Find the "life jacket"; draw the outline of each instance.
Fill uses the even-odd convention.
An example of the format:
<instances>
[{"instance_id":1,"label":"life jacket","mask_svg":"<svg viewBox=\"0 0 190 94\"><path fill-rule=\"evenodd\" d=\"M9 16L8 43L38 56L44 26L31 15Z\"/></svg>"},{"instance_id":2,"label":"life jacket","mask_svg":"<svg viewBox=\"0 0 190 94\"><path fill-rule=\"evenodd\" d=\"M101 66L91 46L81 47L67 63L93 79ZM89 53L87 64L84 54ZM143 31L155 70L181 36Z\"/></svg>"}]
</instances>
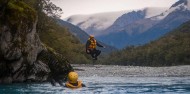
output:
<instances>
[{"instance_id":1,"label":"life jacket","mask_svg":"<svg viewBox=\"0 0 190 94\"><path fill-rule=\"evenodd\" d=\"M66 87L70 88L74 88L72 89L77 88L81 88L82 86L82 81L78 81L78 85L76 86L75 86L68 82L66 82Z\"/></svg>"},{"instance_id":2,"label":"life jacket","mask_svg":"<svg viewBox=\"0 0 190 94\"><path fill-rule=\"evenodd\" d=\"M88 48L91 49L95 49L96 48L96 44L97 44L95 39L93 39L93 40L89 38L88 40L90 41L90 44Z\"/></svg>"}]
</instances>

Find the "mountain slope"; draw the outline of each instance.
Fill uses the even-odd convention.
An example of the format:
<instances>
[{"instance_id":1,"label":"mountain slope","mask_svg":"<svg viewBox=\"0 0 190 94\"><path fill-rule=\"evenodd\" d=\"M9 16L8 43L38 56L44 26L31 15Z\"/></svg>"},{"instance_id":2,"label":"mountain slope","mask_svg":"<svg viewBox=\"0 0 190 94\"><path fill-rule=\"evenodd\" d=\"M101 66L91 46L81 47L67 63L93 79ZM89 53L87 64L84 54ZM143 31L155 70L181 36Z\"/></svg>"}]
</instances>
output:
<instances>
[{"instance_id":1,"label":"mountain slope","mask_svg":"<svg viewBox=\"0 0 190 94\"><path fill-rule=\"evenodd\" d=\"M100 36L105 34L109 34L111 32L115 32L115 29L113 28L121 28L121 24L123 29L123 25L126 25L126 23L130 23L135 21L136 20L145 18L149 18L157 15L161 13L167 9L165 8L149 7L150 8L146 8L139 10L134 10L136 11L131 10L118 12L102 13L95 14L89 15L75 15L70 17L66 19L66 21L71 23L79 27L83 30L89 34L92 34L96 36ZM114 26L110 26L113 24L115 24ZM127 16L125 18L125 15L129 15ZM128 20L127 21L123 20L124 19ZM108 27L114 27L112 28L108 29L110 28ZM122 19L120 19L121 17Z\"/></svg>"},{"instance_id":2,"label":"mountain slope","mask_svg":"<svg viewBox=\"0 0 190 94\"><path fill-rule=\"evenodd\" d=\"M81 29L79 27L72 25L72 24L62 20L58 20L59 24L67 28L69 31L70 32L80 40L80 42L84 44L85 43L86 43L87 38L88 40L89 35Z\"/></svg>"},{"instance_id":3,"label":"mountain slope","mask_svg":"<svg viewBox=\"0 0 190 94\"><path fill-rule=\"evenodd\" d=\"M190 0L180 0L174 4L167 10L161 14L154 18L159 19L163 19L164 18L169 14L175 11L182 10L180 11L184 11L188 10L189 12L190 8Z\"/></svg>"},{"instance_id":4,"label":"mountain slope","mask_svg":"<svg viewBox=\"0 0 190 94\"><path fill-rule=\"evenodd\" d=\"M117 19L113 24L114 25L112 25L104 31L102 32L106 32L108 34L112 32L118 32L124 30L125 28L130 28L130 26L129 26L128 25L132 24L137 25L133 23L143 23L143 21L148 22L143 19L147 19L158 15L164 11L166 10L166 8L162 8L148 7L150 8L145 8L140 10L132 11L124 14ZM127 31L126 29L127 34L128 33L135 32L133 31L129 31L131 30ZM149 19L148 21L150 21ZM127 26L128 26L128 27L125 27ZM136 22L137 21L139 22Z\"/></svg>"},{"instance_id":5,"label":"mountain slope","mask_svg":"<svg viewBox=\"0 0 190 94\"><path fill-rule=\"evenodd\" d=\"M61 20L59 20L60 25L65 27L75 36L81 41L81 43L85 44L89 37L89 36L86 32L82 30L78 27L71 24L65 21ZM108 53L116 50L117 49L113 47L99 41L98 40L99 43L107 47L105 48L107 49L97 48L100 49L105 53Z\"/></svg>"},{"instance_id":6,"label":"mountain slope","mask_svg":"<svg viewBox=\"0 0 190 94\"><path fill-rule=\"evenodd\" d=\"M139 45L147 43L158 38L162 36L166 33L177 27L183 23L189 20L190 20L190 12L189 8L190 6L189 2L190 0L183 0L183 2L181 1L177 2L171 7L167 10L159 15L149 18L141 19L137 19L132 22L130 20L128 21L125 17L129 16L127 14L121 19L120 17L120 20L124 22L129 22L131 23L126 23L121 26L122 27L116 28L119 26L116 24L120 24L121 22L120 23L116 23L112 25L109 30L113 30L114 32L107 35L99 36L98 39L103 40L103 42L107 43L118 48L122 48L127 46L130 45ZM139 15L139 13L137 12L135 13ZM128 14L130 15L129 12ZM141 12L140 14L142 14ZM144 16L143 14L142 16ZM119 20L118 18L117 20ZM125 28L122 28L123 27Z\"/></svg>"},{"instance_id":7,"label":"mountain slope","mask_svg":"<svg viewBox=\"0 0 190 94\"><path fill-rule=\"evenodd\" d=\"M143 34L142 33L143 38L145 41L146 42L150 41L148 40L153 40L158 38L162 36L168 32L174 29L183 23L189 20L190 20L190 11L179 11L181 10L177 11L171 13L160 22L153 27L148 30Z\"/></svg>"},{"instance_id":8,"label":"mountain slope","mask_svg":"<svg viewBox=\"0 0 190 94\"><path fill-rule=\"evenodd\" d=\"M158 40L152 42L143 46L136 47L132 46L118 52L113 53L102 63L107 64L114 64L129 65L148 66L164 66L179 65L183 65L190 64L190 27L190 21L186 22L188 23L185 23L178 28L164 36Z\"/></svg>"},{"instance_id":9,"label":"mountain slope","mask_svg":"<svg viewBox=\"0 0 190 94\"><path fill-rule=\"evenodd\" d=\"M89 59L87 55L86 55L84 47L86 47L80 43L81 42L74 37L76 36L74 36L64 27L57 25L59 24L51 23L53 25L45 32L41 32L39 33L41 41L46 45L46 46L51 47L52 50L57 52L66 58L72 63L89 63L90 61L90 57Z\"/></svg>"},{"instance_id":10,"label":"mountain slope","mask_svg":"<svg viewBox=\"0 0 190 94\"><path fill-rule=\"evenodd\" d=\"M124 14L117 19L116 19L114 23L108 27L103 29L99 29L98 30L99 26L104 26L98 23L101 23L105 21L106 23L107 21L100 19L97 21L93 21L98 19L98 17L91 16L87 19L83 20L84 16L82 16L78 17L79 20L80 18L84 21L81 22L81 20L76 25L82 28L85 27L83 30L84 30L89 34L95 34L97 39L107 44L115 47L119 49L121 49L127 46L134 45L141 45L147 43L156 39L162 36L166 33L174 29L183 23L189 20L190 18L190 0L179 0L179 1L172 5L169 9L161 8L145 8L141 10L131 11L129 11ZM77 21L74 18L78 18L77 17L72 17L73 21ZM90 23L93 22L93 24Z\"/></svg>"},{"instance_id":11,"label":"mountain slope","mask_svg":"<svg viewBox=\"0 0 190 94\"><path fill-rule=\"evenodd\" d=\"M116 19L123 14L127 12L128 11L118 11L120 12L116 12L100 13L88 15L75 15L70 17L66 19L66 21L75 25L79 27L83 30L89 34L92 34L96 36L97 35L101 34L103 32L99 32L103 30L104 30L113 24Z\"/></svg>"}]
</instances>

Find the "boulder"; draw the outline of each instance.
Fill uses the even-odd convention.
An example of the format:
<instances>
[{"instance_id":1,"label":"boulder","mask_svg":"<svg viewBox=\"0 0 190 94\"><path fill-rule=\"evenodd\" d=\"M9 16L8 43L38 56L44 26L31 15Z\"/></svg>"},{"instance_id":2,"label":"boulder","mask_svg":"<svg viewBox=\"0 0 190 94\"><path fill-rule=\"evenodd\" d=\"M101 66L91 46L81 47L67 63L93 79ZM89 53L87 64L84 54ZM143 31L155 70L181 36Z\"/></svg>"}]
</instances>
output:
<instances>
[{"instance_id":1,"label":"boulder","mask_svg":"<svg viewBox=\"0 0 190 94\"><path fill-rule=\"evenodd\" d=\"M55 74L58 76L60 75L63 76L67 75L67 72L72 68L68 68L63 64L65 64L65 60L63 62L59 60L58 65L51 66L52 61L50 60L43 60L39 58L40 56L46 58L50 58L44 54L40 54L45 51L47 55L48 54L49 54L45 47L43 46L37 33L36 32L36 28L38 20L37 19L37 15L35 11L31 8L25 4L22 12L16 7L11 7L10 9L9 6L4 5L2 6L7 6L2 8L4 9L0 11L4 14L0 15L0 83L6 83L34 81L35 82L41 82L46 81L49 79L47 78L52 78L52 75ZM52 57L51 55L51 57L54 61L58 61L56 56ZM55 71L56 67L59 71ZM20 2L22 1L13 1L16 2ZM10 12L3 12L6 11L12 11ZM2 4L0 2L0 8ZM19 13L24 13L22 14L24 15L20 14ZM6 10L7 7L8 9Z\"/></svg>"}]
</instances>

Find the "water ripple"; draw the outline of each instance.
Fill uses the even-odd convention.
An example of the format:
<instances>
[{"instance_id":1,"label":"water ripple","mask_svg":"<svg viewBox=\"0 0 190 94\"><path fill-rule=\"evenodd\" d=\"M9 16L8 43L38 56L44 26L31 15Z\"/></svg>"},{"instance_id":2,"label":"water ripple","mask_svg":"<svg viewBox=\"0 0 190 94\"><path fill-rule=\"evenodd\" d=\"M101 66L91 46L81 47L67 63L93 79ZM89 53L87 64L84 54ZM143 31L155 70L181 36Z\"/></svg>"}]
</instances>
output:
<instances>
[{"instance_id":1,"label":"water ripple","mask_svg":"<svg viewBox=\"0 0 190 94\"><path fill-rule=\"evenodd\" d=\"M166 94L190 94L190 77L84 77L80 79L85 83L87 87L82 88L78 89L71 89L67 88L57 85L58 86L53 86L49 83L29 84L20 84L4 85L0 85L0 94L26 94L24 93L31 94L79 94L127 94L135 94L139 93L146 94L161 94L159 93Z\"/></svg>"}]
</instances>

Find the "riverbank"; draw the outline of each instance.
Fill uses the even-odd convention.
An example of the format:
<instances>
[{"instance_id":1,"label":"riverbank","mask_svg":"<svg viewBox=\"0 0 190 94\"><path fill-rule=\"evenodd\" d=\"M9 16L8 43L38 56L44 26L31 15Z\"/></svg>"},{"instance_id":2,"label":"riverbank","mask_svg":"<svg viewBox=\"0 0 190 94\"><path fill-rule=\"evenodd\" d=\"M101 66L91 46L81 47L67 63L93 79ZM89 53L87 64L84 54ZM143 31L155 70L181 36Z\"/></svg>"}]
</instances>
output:
<instances>
[{"instance_id":1,"label":"riverbank","mask_svg":"<svg viewBox=\"0 0 190 94\"><path fill-rule=\"evenodd\" d=\"M103 77L185 77L190 76L190 65L179 66L163 67L149 67L131 66L126 66L108 65L95 65L79 64L76 64L72 65L76 72L77 71L79 75L79 76L84 77L96 76Z\"/></svg>"}]
</instances>

